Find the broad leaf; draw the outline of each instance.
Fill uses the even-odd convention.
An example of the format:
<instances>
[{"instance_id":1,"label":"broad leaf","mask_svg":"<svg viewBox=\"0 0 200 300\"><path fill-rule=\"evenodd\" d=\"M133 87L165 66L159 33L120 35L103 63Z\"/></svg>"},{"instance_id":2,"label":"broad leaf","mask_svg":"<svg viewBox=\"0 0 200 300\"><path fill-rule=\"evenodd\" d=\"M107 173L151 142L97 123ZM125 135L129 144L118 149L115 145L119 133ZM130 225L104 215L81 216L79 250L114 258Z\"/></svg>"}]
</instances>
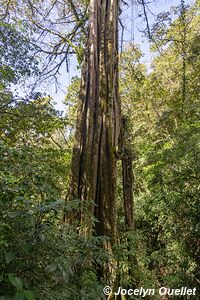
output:
<instances>
[{"instance_id":1,"label":"broad leaf","mask_svg":"<svg viewBox=\"0 0 200 300\"><path fill-rule=\"evenodd\" d=\"M9 273L8 276L9 280L14 287L16 287L17 291L22 291L22 285L23 287L22 280L18 277L16 277L13 273Z\"/></svg>"},{"instance_id":2,"label":"broad leaf","mask_svg":"<svg viewBox=\"0 0 200 300\"><path fill-rule=\"evenodd\" d=\"M24 294L27 300L35 300L35 297L32 291L30 290L26 290L25 289Z\"/></svg>"}]
</instances>

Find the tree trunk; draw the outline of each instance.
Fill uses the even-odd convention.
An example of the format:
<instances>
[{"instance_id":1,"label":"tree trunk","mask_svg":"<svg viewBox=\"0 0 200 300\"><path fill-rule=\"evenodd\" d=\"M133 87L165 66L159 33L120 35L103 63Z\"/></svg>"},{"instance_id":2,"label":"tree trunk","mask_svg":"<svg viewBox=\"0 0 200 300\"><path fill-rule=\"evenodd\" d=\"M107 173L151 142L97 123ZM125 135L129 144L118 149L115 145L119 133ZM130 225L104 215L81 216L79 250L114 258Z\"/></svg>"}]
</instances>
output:
<instances>
[{"instance_id":1,"label":"tree trunk","mask_svg":"<svg viewBox=\"0 0 200 300\"><path fill-rule=\"evenodd\" d=\"M122 123L120 137L120 155L122 163L122 168L123 190L124 207L125 219L125 226L126 230L133 234L135 229L134 218L134 204L133 193L134 179L132 167L133 159L133 151L129 141L130 133L128 126L129 121L127 117L123 117L121 123ZM128 272L129 276L133 279L132 288L135 286L135 282L138 281L135 274L136 274L135 270L137 269L137 260L134 252L131 246L131 240L128 236L127 240L128 260L129 265Z\"/></svg>"},{"instance_id":2,"label":"tree trunk","mask_svg":"<svg viewBox=\"0 0 200 300\"><path fill-rule=\"evenodd\" d=\"M132 167L133 157L133 152L129 141L130 133L128 127L128 121L126 117L122 117L122 123L120 137L120 153L122 164L122 168L123 190L124 207L125 217L125 224L126 230L130 231L134 229L134 207L133 192L133 188L134 180Z\"/></svg>"},{"instance_id":3,"label":"tree trunk","mask_svg":"<svg viewBox=\"0 0 200 300\"><path fill-rule=\"evenodd\" d=\"M88 38L86 48L86 57L82 73L82 83L80 95L80 107L77 117L77 123L72 161L70 190L67 196L67 200L79 199L81 203L81 210L78 212L73 210L71 214L65 216L68 222L73 223L77 220L82 227L86 234L91 234L92 229L97 236L105 235L110 238L111 244L115 242L116 234L116 199L115 195L116 175L116 161L115 156L120 130L120 103L118 93L118 0L91 0L90 5L90 17ZM94 218L98 220L95 223Z\"/></svg>"}]
</instances>

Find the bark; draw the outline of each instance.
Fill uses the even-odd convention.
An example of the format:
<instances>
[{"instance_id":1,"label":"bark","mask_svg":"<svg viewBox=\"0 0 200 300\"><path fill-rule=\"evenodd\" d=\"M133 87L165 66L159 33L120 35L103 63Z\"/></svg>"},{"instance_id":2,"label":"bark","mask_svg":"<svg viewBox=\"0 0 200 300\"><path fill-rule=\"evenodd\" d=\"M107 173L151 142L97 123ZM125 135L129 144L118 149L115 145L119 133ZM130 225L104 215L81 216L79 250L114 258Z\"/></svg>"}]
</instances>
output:
<instances>
[{"instance_id":1,"label":"bark","mask_svg":"<svg viewBox=\"0 0 200 300\"><path fill-rule=\"evenodd\" d=\"M120 137L120 155L122 163L122 168L123 190L124 207L125 219L125 227L127 231L133 232L135 228L134 221L134 200L133 195L134 179L132 166L133 162L133 151L129 141L130 133L129 127L128 125L129 121L127 117L122 117L122 121ZM135 254L131 248L131 242L130 238L127 238L127 249L129 253L128 258L129 266L128 273L133 280L131 289L135 286L135 282L139 280L135 276L135 272L134 272L137 268L137 260Z\"/></svg>"},{"instance_id":2,"label":"bark","mask_svg":"<svg viewBox=\"0 0 200 300\"><path fill-rule=\"evenodd\" d=\"M132 167L133 159L133 152L129 141L130 133L128 127L128 121L126 117L122 117L122 123L120 137L120 148L122 164L122 168L123 188L124 210L125 214L125 226L127 230L133 230L134 228L134 205L133 192L133 188L134 180Z\"/></svg>"},{"instance_id":3,"label":"bark","mask_svg":"<svg viewBox=\"0 0 200 300\"><path fill-rule=\"evenodd\" d=\"M132 158L131 156L127 156L122 159L122 163L123 181L123 191L124 203L125 219L125 223L127 230L131 230L134 229L134 220L133 211L134 207L133 200L133 181L132 162Z\"/></svg>"},{"instance_id":4,"label":"bark","mask_svg":"<svg viewBox=\"0 0 200 300\"><path fill-rule=\"evenodd\" d=\"M81 210L78 212L75 210L65 216L66 221L73 223L76 219L84 229L86 234L91 234L92 230L97 235L105 235L110 238L111 244L115 242L116 232L116 199L115 195L116 175L116 167L115 154L119 136L120 128L120 103L118 93L118 0L91 0L90 7L90 17L89 30L86 48L86 58L82 72L82 83L80 97L81 102L77 117L77 123L72 161L70 190L67 196L67 200L79 199L81 203ZM94 218L98 220L94 223Z\"/></svg>"}]
</instances>

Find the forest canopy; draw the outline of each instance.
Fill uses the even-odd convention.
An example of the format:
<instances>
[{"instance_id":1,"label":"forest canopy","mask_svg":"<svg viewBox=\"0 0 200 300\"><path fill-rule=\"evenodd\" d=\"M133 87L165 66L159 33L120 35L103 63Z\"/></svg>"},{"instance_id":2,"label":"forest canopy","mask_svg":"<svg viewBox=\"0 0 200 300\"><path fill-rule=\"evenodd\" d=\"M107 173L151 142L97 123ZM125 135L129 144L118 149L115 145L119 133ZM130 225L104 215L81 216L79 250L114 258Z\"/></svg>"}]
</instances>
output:
<instances>
[{"instance_id":1,"label":"forest canopy","mask_svg":"<svg viewBox=\"0 0 200 300\"><path fill-rule=\"evenodd\" d=\"M193 295L181 294L181 299L199 299L200 217L200 102L200 30L199 1L186 5L184 1L164 12L159 12L153 23L149 16L149 3L142 1L124 1L98 0L84 1L0 0L0 300L53 300L143 299L144 294L114 295L120 287L126 290L153 289L155 294L146 294L144 299L177 299L177 295L159 294L159 288L178 289L184 287L193 290ZM143 32L154 56L150 64L145 61L141 45L135 44L131 36L129 43L123 40L124 25L123 14L124 9L141 13L144 23ZM68 72L70 59L76 60L81 75L73 77L64 98L65 113L55 109L55 98L49 95L49 87L54 83L59 89L59 73L65 68Z\"/></svg>"}]
</instances>

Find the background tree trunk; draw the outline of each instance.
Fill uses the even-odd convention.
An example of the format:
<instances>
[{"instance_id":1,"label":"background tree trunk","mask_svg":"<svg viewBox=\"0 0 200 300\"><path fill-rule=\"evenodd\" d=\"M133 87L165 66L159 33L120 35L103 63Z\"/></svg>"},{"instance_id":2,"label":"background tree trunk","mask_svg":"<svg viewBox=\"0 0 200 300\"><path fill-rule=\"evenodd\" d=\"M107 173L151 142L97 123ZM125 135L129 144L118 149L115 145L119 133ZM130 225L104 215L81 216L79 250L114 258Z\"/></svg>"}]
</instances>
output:
<instances>
[{"instance_id":1,"label":"background tree trunk","mask_svg":"<svg viewBox=\"0 0 200 300\"><path fill-rule=\"evenodd\" d=\"M133 151L129 141L130 139L131 134L128 125L129 119L128 121L127 117L122 117L121 125L120 140L120 153L122 164L122 168L123 190L124 207L125 219L125 224L126 230L130 231L134 229L134 208L133 189L134 179L132 166L133 160Z\"/></svg>"},{"instance_id":2,"label":"background tree trunk","mask_svg":"<svg viewBox=\"0 0 200 300\"><path fill-rule=\"evenodd\" d=\"M130 144L130 137L131 135L129 127L129 121L128 117L123 116L121 122L120 145L119 150L122 163L122 168L123 190L124 207L125 221L125 226L126 230L133 234L135 229L134 218L134 204L133 191L134 183L133 166L132 168L133 160L133 152L132 148ZM133 250L131 244L131 240L128 236L127 240L128 260L129 263L128 272L133 281L132 283L132 287L137 286L136 282L138 279L135 274L135 270L137 269L137 261L136 254Z\"/></svg>"}]
</instances>

